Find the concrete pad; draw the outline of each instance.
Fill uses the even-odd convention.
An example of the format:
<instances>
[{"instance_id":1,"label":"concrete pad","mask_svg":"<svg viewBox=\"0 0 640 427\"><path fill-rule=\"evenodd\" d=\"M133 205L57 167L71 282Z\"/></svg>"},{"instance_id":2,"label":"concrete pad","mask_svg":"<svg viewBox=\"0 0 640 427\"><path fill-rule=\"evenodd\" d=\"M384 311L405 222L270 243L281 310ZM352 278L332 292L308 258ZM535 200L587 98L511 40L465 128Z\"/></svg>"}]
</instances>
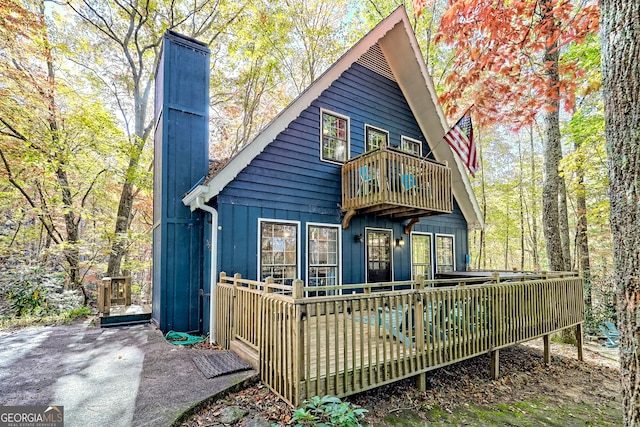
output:
<instances>
[{"instance_id":1,"label":"concrete pad","mask_svg":"<svg viewBox=\"0 0 640 427\"><path fill-rule=\"evenodd\" d=\"M107 329L94 328L85 323L72 325L35 327L0 332L0 405L9 406L36 405L64 405L65 426L169 426L185 413L195 409L215 396L256 380L256 371L250 371L209 379L200 372L192 361L193 355L208 354L213 350L185 348L169 344L158 329L149 324Z\"/></svg>"}]
</instances>

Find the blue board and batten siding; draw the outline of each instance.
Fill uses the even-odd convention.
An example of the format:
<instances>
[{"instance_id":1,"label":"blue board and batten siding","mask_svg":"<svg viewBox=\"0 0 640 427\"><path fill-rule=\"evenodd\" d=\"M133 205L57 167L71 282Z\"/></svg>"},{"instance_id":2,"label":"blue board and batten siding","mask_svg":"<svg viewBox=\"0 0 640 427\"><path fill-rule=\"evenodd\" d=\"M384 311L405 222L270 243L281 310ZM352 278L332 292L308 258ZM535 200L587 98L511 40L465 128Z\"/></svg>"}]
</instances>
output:
<instances>
[{"instance_id":1,"label":"blue board and batten siding","mask_svg":"<svg viewBox=\"0 0 640 427\"><path fill-rule=\"evenodd\" d=\"M181 200L186 192L208 172L209 51L205 44L169 32L164 35L162 56L157 70L156 83L154 150L154 198L152 319L164 331L172 330L189 332L202 331L204 324L208 329L208 320L202 316L209 313L202 296L204 261L204 213L200 210L192 212Z\"/></svg>"},{"instance_id":2,"label":"blue board and batten siding","mask_svg":"<svg viewBox=\"0 0 640 427\"><path fill-rule=\"evenodd\" d=\"M258 222L259 218L299 222L300 275L302 280L306 280L306 223L341 224L343 213L341 209L341 165L320 160L320 114L321 108L350 118L350 158L364 152L364 130L365 124L388 130L390 145L399 146L402 135L423 142L423 155L430 150L410 109L397 83L355 62L272 142L220 192L216 201L219 216L218 257L219 270L229 273L239 273L248 278L258 279ZM365 232L365 227L392 229L394 238L404 237L407 245L393 250L393 280L408 280L411 276L411 268L409 236L403 234L404 226L402 222L371 216L356 216L351 221L350 227L342 232L342 245L343 283L361 283L365 281L365 244L354 242L354 236ZM455 236L456 269L463 270L467 251L467 223L454 200L454 213L424 218L414 226L413 231Z\"/></svg>"}]
</instances>

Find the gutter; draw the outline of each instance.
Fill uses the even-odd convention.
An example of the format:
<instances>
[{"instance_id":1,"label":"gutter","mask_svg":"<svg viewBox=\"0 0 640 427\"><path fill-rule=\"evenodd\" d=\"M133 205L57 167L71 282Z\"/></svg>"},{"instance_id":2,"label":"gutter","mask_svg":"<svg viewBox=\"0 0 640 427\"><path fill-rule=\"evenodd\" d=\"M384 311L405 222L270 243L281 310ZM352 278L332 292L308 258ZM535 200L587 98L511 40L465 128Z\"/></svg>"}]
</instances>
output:
<instances>
[{"instance_id":1,"label":"gutter","mask_svg":"<svg viewBox=\"0 0 640 427\"><path fill-rule=\"evenodd\" d=\"M190 204L192 210L198 208L211 214L211 246L210 275L210 343L212 344L216 342L216 307L215 303L217 280L217 254L218 220L218 214L217 210L210 206L205 204L204 197L200 194L190 201L189 206ZM186 204L185 199L182 200Z\"/></svg>"},{"instance_id":2,"label":"gutter","mask_svg":"<svg viewBox=\"0 0 640 427\"><path fill-rule=\"evenodd\" d=\"M182 200L183 204L190 207L191 211L193 211L198 207L194 204L198 198L203 198L203 202L206 194L208 190L208 186L204 185L196 184L185 195ZM199 182L203 181L202 178Z\"/></svg>"}]
</instances>

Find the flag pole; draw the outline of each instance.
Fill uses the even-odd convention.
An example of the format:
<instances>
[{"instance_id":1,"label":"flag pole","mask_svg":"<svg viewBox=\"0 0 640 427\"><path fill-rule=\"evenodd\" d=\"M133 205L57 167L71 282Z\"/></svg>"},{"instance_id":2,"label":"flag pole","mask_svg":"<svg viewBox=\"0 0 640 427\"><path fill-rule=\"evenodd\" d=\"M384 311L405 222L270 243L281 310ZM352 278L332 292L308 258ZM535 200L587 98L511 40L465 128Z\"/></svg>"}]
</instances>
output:
<instances>
[{"instance_id":1,"label":"flag pole","mask_svg":"<svg viewBox=\"0 0 640 427\"><path fill-rule=\"evenodd\" d=\"M423 157L427 157L442 143L440 142L444 141L444 136L446 136L451 130L455 124L457 124L460 119L454 123L454 125L449 127L449 128L441 138L440 141ZM464 112L460 117L462 118L463 117L469 112L471 108L475 106L475 103L472 103Z\"/></svg>"}]
</instances>

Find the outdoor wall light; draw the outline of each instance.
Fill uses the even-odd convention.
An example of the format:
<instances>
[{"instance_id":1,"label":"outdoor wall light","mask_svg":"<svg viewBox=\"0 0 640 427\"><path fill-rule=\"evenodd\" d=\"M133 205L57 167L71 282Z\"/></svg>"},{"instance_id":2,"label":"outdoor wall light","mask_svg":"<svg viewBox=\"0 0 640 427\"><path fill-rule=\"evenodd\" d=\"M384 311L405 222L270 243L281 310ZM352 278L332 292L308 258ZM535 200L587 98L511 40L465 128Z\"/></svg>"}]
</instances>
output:
<instances>
[{"instance_id":1,"label":"outdoor wall light","mask_svg":"<svg viewBox=\"0 0 640 427\"><path fill-rule=\"evenodd\" d=\"M359 234L354 236L354 241L357 243L362 243L363 241L363 234Z\"/></svg>"},{"instance_id":2,"label":"outdoor wall light","mask_svg":"<svg viewBox=\"0 0 640 427\"><path fill-rule=\"evenodd\" d=\"M402 237L398 238L400 239L396 239L396 247L402 247L406 244L405 243Z\"/></svg>"}]
</instances>

